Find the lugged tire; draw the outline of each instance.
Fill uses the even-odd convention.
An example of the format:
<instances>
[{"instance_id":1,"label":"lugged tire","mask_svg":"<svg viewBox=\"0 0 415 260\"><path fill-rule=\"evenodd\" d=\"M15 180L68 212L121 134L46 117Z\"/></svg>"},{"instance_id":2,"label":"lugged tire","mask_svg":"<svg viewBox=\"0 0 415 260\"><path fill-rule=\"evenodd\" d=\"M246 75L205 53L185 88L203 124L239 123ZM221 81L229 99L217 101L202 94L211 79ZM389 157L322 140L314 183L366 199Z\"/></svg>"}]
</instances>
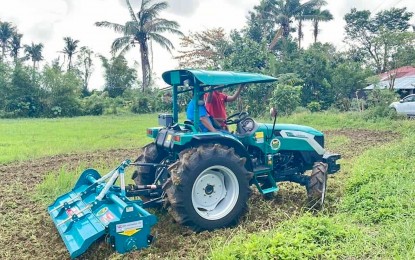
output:
<instances>
[{"instance_id":1,"label":"lugged tire","mask_svg":"<svg viewBox=\"0 0 415 260\"><path fill-rule=\"evenodd\" d=\"M312 208L320 209L323 207L324 203L327 186L327 173L328 165L322 162L315 162L313 166L312 172L310 178L307 188L308 201L308 205Z\"/></svg>"},{"instance_id":2,"label":"lugged tire","mask_svg":"<svg viewBox=\"0 0 415 260\"><path fill-rule=\"evenodd\" d=\"M166 157L164 153L158 151L155 143L150 143L143 147L143 152L134 162L149 163L160 163L163 158ZM137 168L132 175L132 179L135 181L136 185L146 185L153 184L155 177L156 168L148 166L137 166Z\"/></svg>"},{"instance_id":3,"label":"lugged tire","mask_svg":"<svg viewBox=\"0 0 415 260\"><path fill-rule=\"evenodd\" d=\"M193 148L182 151L179 155L179 160L170 166L169 169L171 176L163 187L166 192L169 203L169 212L178 223L185 225L197 232L204 230L211 230L231 226L238 223L240 218L247 210L247 202L250 194L249 181L252 177L252 173L248 172L244 167L246 159L236 155L233 148L228 149L227 147L216 144L214 145L204 145L197 148ZM226 194L223 199L217 194ZM205 206L210 202L217 205ZM208 207L215 207L211 210L206 208Z\"/></svg>"}]
</instances>

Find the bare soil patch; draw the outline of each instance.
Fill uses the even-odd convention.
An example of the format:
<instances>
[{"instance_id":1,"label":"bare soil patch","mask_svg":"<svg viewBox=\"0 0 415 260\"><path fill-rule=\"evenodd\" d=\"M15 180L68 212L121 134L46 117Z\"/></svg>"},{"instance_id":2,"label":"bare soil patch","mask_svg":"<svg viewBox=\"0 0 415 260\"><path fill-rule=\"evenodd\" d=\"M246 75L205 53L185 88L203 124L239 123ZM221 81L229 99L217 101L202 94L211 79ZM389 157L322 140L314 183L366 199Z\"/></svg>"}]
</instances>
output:
<instances>
[{"instance_id":1,"label":"bare soil patch","mask_svg":"<svg viewBox=\"0 0 415 260\"><path fill-rule=\"evenodd\" d=\"M341 130L332 130L324 132L326 140L330 140L331 136L343 136L347 137L350 141L348 144L334 152L340 153L344 159L348 159L352 158L361 154L365 151L375 146L379 146L396 140L400 140L401 138L400 134L390 131L374 131L368 130L346 129Z\"/></svg>"},{"instance_id":2,"label":"bare soil patch","mask_svg":"<svg viewBox=\"0 0 415 260\"><path fill-rule=\"evenodd\" d=\"M30 161L0 165L0 259L28 258L45 259L66 259L70 257L67 251L46 211L45 205L40 205L32 200L30 195L38 184L42 182L44 175L49 172L58 171L65 164L68 170L76 169L79 165L98 160L110 162L117 160L121 161L127 158L135 159L139 152L139 148L129 150L113 150L88 154L77 154L61 155ZM305 189L298 185L290 183L282 183L277 195L272 200L264 200L260 194L254 189L250 201L250 209L237 227L196 234L186 228L174 223L172 218L163 210L153 211L159 217L159 222L153 229L153 233L157 235L157 239L151 248L124 255L130 259L144 258L202 258L211 251L208 239L216 238L224 243L234 236L238 232L254 232L271 229L282 221L298 215L305 211ZM335 136L345 136L351 140L335 152L342 154L344 165L341 172L336 175L340 177L348 172L348 162L366 150L401 138L397 133L363 130L336 130L325 132L327 140ZM105 243L97 243L81 258L90 259L102 259L117 256ZM329 186L333 184L329 191L334 193L328 197L329 210L335 208L336 196L342 195L334 189L341 189L341 182L329 179Z\"/></svg>"}]
</instances>

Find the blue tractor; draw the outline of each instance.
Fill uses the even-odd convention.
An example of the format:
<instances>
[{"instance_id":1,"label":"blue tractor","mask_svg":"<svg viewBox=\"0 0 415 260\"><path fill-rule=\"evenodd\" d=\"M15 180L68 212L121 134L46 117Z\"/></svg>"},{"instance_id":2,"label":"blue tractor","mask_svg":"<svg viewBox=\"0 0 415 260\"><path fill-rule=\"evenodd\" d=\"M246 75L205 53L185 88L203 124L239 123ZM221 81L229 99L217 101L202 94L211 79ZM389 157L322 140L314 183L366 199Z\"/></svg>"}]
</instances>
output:
<instances>
[{"instance_id":1,"label":"blue tractor","mask_svg":"<svg viewBox=\"0 0 415 260\"><path fill-rule=\"evenodd\" d=\"M337 161L341 155L328 153L324 148L324 134L310 127L290 124L276 124L276 113L273 109L274 124L258 123L244 111L231 115L226 121L228 125L235 125L235 132L202 132L199 128L199 106L194 106L194 121L179 122L178 95L191 92L195 103L207 92L222 88L231 88L240 84L271 84L276 78L260 74L217 71L191 70L174 70L165 72L162 76L165 82L171 86L172 92L173 113L159 115L160 126L147 129L147 136L154 140L144 147L140 156L133 162L127 160L103 177L96 170L90 169L83 172L73 190L63 195L48 207L48 211L70 254L74 258L85 252L93 242L105 237L107 242L120 253L147 247L153 241L149 230L158 220L145 208L165 207L177 222L187 226L195 231L212 230L237 224L240 218L247 211L247 203L251 190L251 186L255 186L262 195L268 196L278 191L278 182L289 181L298 183L306 187L310 207L316 208L323 206L327 184L327 175L338 172L340 167ZM124 178L124 169L132 165L137 167L133 174L135 185L126 185ZM120 180L120 185L116 185L116 180Z\"/></svg>"},{"instance_id":2,"label":"blue tractor","mask_svg":"<svg viewBox=\"0 0 415 260\"><path fill-rule=\"evenodd\" d=\"M217 71L191 70L175 70L165 72L162 76L164 81L172 87L173 115L159 115L159 122L162 126L147 129L147 135L155 140L143 148L143 153L137 158L136 163L158 164L165 165L166 169L149 165L138 166L133 176L137 187L141 188L147 185L153 185L154 189L145 194L139 193L150 204L162 202L164 205L168 205L169 211L176 221L191 228L196 231L209 230L230 226L237 223L240 217L246 210L251 185L255 185L261 194L268 196L278 190L277 182L290 181L298 183L306 187L310 206L314 208L323 207L327 183L327 175L337 172L341 167L336 162L341 155L327 153L324 148L324 134L310 127L290 124L275 124L276 114L274 109L274 124L259 123L243 111L229 116L226 121L228 125L236 124L236 129L233 133L219 132L201 132L199 128L198 105L194 109L194 122L178 122L178 95L191 91L195 103L199 100L201 95L220 88L229 88L246 83L270 83L278 80L273 77L258 74ZM311 175L304 174L311 169Z\"/></svg>"}]
</instances>

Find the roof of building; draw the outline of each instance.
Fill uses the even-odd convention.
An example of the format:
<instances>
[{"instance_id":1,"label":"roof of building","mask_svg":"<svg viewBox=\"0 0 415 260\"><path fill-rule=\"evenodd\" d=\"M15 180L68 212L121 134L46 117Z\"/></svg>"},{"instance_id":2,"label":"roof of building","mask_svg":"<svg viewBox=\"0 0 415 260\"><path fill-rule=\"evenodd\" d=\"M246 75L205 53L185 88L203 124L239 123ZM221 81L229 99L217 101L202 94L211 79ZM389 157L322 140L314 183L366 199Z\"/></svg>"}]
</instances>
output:
<instances>
[{"instance_id":1,"label":"roof of building","mask_svg":"<svg viewBox=\"0 0 415 260\"><path fill-rule=\"evenodd\" d=\"M389 88L391 81L391 79L395 78L394 81L393 88L397 90L402 89L415 89L415 68L410 66L404 66L378 75L380 79L380 82L376 84L376 88L377 87L382 89L387 88ZM374 88L375 87L374 83L364 88L369 90Z\"/></svg>"}]
</instances>

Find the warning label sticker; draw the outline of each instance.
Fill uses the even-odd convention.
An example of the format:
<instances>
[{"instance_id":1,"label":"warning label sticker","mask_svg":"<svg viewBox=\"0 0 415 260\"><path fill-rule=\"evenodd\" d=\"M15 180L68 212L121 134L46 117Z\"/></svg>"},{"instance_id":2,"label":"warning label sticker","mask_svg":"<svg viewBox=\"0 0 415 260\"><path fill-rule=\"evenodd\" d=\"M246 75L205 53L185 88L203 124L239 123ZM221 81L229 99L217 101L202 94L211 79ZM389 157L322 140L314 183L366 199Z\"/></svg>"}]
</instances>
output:
<instances>
[{"instance_id":1,"label":"warning label sticker","mask_svg":"<svg viewBox=\"0 0 415 260\"><path fill-rule=\"evenodd\" d=\"M139 229L143 228L143 220L138 220L140 221L136 221L119 224L116 225L116 232L118 233L126 231L135 229Z\"/></svg>"},{"instance_id":2,"label":"warning label sticker","mask_svg":"<svg viewBox=\"0 0 415 260\"><path fill-rule=\"evenodd\" d=\"M100 218L101 222L105 223L103 224L106 225L114 219L114 214L113 216L111 212L106 212L106 214L102 215Z\"/></svg>"},{"instance_id":3,"label":"warning label sticker","mask_svg":"<svg viewBox=\"0 0 415 260\"><path fill-rule=\"evenodd\" d=\"M264 143L264 132L256 132L255 134L255 138L257 143Z\"/></svg>"}]
</instances>

